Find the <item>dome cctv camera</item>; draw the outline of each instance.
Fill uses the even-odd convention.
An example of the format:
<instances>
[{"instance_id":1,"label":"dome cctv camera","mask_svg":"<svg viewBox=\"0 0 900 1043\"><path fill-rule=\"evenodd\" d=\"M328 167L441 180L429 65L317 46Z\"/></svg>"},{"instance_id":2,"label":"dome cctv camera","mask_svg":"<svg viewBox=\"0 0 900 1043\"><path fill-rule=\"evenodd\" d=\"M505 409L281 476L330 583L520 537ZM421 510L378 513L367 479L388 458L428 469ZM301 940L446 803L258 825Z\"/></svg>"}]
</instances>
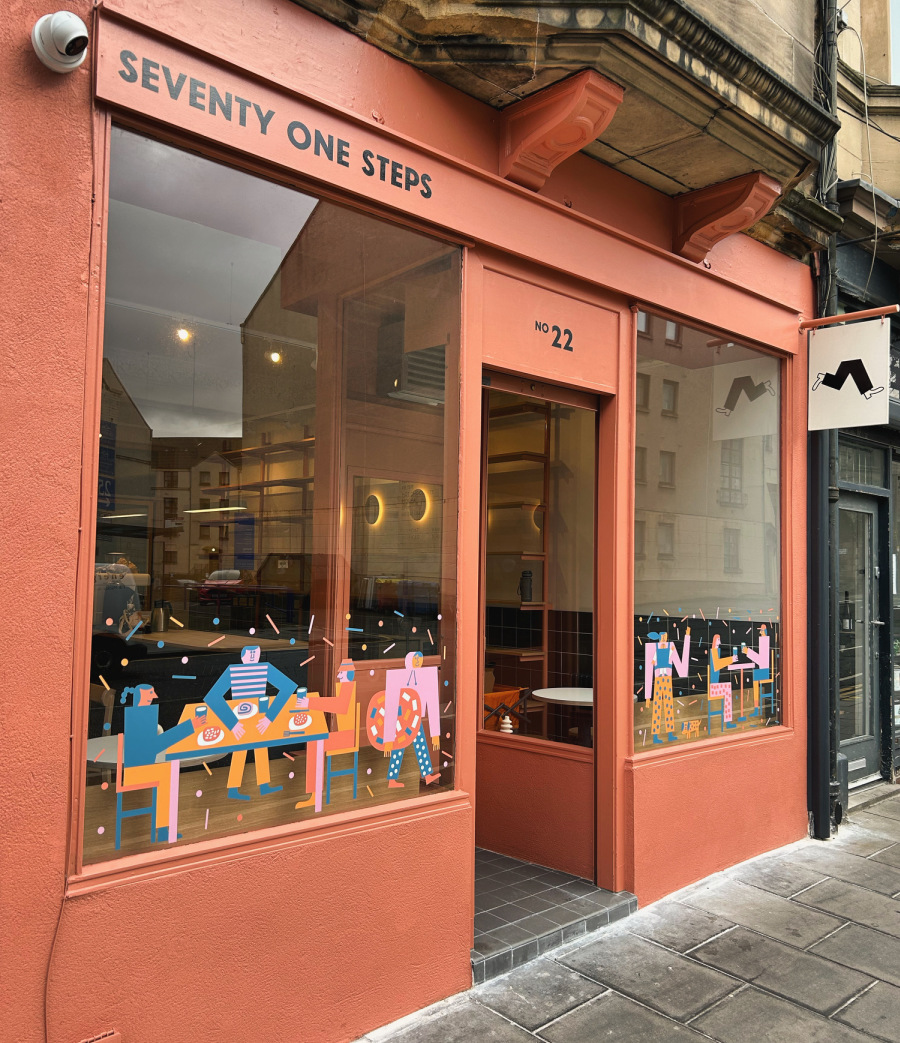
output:
<instances>
[{"instance_id":1,"label":"dome cctv camera","mask_svg":"<svg viewBox=\"0 0 900 1043\"><path fill-rule=\"evenodd\" d=\"M41 17L34 26L31 37L33 47L40 61L48 68L59 73L71 72L82 64L86 55L88 43L88 31L84 22L74 13L67 11L61 11Z\"/></svg>"}]
</instances>

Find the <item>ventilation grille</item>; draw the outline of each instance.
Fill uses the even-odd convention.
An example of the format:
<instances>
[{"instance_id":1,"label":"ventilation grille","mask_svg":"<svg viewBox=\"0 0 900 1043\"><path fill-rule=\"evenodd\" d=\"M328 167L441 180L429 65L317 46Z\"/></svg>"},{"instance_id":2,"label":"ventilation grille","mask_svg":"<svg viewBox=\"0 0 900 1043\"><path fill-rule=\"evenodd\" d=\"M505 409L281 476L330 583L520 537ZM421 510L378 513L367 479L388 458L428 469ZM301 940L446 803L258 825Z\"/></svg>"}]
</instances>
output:
<instances>
[{"instance_id":1,"label":"ventilation grille","mask_svg":"<svg viewBox=\"0 0 900 1043\"><path fill-rule=\"evenodd\" d=\"M389 393L391 397L435 405L443 404L445 396L445 345L438 345L406 353L402 359L400 376L397 387Z\"/></svg>"}]
</instances>

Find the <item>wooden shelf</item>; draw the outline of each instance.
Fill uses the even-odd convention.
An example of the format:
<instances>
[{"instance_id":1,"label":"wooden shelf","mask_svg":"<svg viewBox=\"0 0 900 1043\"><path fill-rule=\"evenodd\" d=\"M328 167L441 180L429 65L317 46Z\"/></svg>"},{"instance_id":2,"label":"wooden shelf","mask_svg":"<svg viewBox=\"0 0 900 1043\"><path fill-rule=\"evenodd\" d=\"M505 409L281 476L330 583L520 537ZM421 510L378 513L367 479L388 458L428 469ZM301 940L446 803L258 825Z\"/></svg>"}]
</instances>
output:
<instances>
[{"instance_id":1,"label":"wooden shelf","mask_svg":"<svg viewBox=\"0 0 900 1043\"><path fill-rule=\"evenodd\" d=\"M484 553L489 556L502 556L513 557L522 560L544 560L546 556L543 552L500 551L494 550L488 550Z\"/></svg>"},{"instance_id":2,"label":"wooden shelf","mask_svg":"<svg viewBox=\"0 0 900 1043\"><path fill-rule=\"evenodd\" d=\"M487 503L488 510L497 509L508 509L537 510L546 511L546 505L538 503L514 502L502 502L498 503Z\"/></svg>"},{"instance_id":3,"label":"wooden shelf","mask_svg":"<svg viewBox=\"0 0 900 1043\"><path fill-rule=\"evenodd\" d=\"M485 648L485 656L498 655L507 656L517 658L522 661L537 661L542 660L546 657L546 653L544 649L539 647L527 649L499 646Z\"/></svg>"},{"instance_id":4,"label":"wooden shelf","mask_svg":"<svg viewBox=\"0 0 900 1043\"><path fill-rule=\"evenodd\" d=\"M503 600L488 598L486 600L486 605L498 606L515 607L525 611L541 610L546 608L549 609L553 607L550 603L542 602L523 602L519 600Z\"/></svg>"}]
</instances>

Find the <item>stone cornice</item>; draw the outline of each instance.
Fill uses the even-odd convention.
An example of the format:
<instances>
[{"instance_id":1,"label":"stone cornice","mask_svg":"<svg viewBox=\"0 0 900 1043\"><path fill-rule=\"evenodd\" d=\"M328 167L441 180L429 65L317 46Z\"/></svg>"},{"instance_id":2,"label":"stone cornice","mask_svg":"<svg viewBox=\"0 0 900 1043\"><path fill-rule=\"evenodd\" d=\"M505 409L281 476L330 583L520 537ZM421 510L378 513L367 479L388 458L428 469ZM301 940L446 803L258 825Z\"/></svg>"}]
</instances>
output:
<instances>
[{"instance_id":1,"label":"stone cornice","mask_svg":"<svg viewBox=\"0 0 900 1043\"><path fill-rule=\"evenodd\" d=\"M502 63L560 68L560 77L577 68L596 68L600 73L599 44L611 36L626 37L671 65L676 55L685 76L698 78L686 52L706 65L704 84L718 93L747 92L814 142L830 141L840 125L834 117L678 0L615 0L590 4L569 0L549 4L542 0L474 0L470 2L415 0L293 0L307 8L338 23L395 56L429 72L450 62L461 66ZM483 33L454 30L463 14L484 21ZM511 103L528 93L523 85L506 99ZM536 81L535 89L547 83Z\"/></svg>"}]
</instances>

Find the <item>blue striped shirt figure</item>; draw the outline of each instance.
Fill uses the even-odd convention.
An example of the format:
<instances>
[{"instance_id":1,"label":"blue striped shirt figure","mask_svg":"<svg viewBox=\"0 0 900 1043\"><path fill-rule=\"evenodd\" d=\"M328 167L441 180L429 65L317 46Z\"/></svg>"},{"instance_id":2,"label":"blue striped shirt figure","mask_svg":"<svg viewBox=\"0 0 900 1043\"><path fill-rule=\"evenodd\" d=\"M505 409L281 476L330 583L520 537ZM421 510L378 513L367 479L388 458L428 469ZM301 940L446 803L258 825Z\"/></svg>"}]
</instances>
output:
<instances>
[{"instance_id":1,"label":"blue striped shirt figure","mask_svg":"<svg viewBox=\"0 0 900 1043\"><path fill-rule=\"evenodd\" d=\"M230 690L234 700L257 699L265 696L269 683L277 689L277 693L264 713L260 712L256 724L257 731L262 736L298 686L271 663L260 662L260 646L245 646L241 652L241 663L229 665L205 697L205 702L225 726L229 728L238 740L244 735L245 727L224 696ZM239 792L247 756L246 749L233 752L227 783L227 794L230 799L248 801L250 797ZM271 786L267 747L257 747L253 750L257 782L262 795L279 792L283 786Z\"/></svg>"}]
</instances>

